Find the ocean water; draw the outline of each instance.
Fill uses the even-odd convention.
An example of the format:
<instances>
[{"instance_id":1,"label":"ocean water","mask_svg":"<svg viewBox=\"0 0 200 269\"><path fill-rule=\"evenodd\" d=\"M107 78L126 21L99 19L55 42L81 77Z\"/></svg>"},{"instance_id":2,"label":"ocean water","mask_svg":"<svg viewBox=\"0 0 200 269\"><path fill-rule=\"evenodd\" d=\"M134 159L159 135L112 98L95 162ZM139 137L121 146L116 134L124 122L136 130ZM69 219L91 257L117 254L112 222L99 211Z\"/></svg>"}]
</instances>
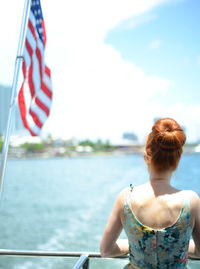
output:
<instances>
[{"instance_id":1,"label":"ocean water","mask_svg":"<svg viewBox=\"0 0 200 269\"><path fill-rule=\"evenodd\" d=\"M128 156L91 157L42 159L8 160L0 204L0 249L38 250L99 252L99 243L108 217L116 197L120 190L126 187L131 183L135 186L148 181L148 175L142 155L130 155ZM78 258L42 258L0 257L0 268L11 269L68 269L72 268ZM181 189L191 189L200 194L200 154L183 155L178 169L175 173L172 180L172 184ZM128 261L116 259L92 259L90 262L90 268L105 269L111 268L120 269ZM125 237L124 232L121 237Z\"/></svg>"}]
</instances>

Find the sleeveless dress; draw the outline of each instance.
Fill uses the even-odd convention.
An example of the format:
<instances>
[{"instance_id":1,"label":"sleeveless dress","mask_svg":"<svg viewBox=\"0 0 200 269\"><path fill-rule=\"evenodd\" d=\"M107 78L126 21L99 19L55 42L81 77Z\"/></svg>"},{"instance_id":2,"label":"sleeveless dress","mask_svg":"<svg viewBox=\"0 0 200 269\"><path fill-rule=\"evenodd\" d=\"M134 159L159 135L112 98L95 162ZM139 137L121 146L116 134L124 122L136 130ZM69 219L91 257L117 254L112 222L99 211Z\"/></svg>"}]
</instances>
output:
<instances>
[{"instance_id":1,"label":"sleeveless dress","mask_svg":"<svg viewBox=\"0 0 200 269\"><path fill-rule=\"evenodd\" d=\"M132 188L128 191L124 207L124 229L129 241L129 259L130 263L123 268L126 269L166 269L187 268L187 261L189 242L192 233L192 229L190 223L190 200L187 198L184 199L183 206L180 213L178 218L174 224L168 227L160 229L153 229L149 227L142 224L135 216L130 203Z\"/></svg>"}]
</instances>

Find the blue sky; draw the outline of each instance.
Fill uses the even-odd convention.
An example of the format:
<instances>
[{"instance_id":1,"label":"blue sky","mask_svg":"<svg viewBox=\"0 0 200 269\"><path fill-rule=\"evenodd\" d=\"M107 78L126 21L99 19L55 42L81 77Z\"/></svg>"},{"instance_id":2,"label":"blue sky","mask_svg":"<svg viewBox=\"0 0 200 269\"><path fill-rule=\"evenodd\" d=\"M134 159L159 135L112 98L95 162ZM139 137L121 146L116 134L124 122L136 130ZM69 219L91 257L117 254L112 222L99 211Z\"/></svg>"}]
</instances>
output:
<instances>
[{"instance_id":1,"label":"blue sky","mask_svg":"<svg viewBox=\"0 0 200 269\"><path fill-rule=\"evenodd\" d=\"M110 44L119 51L125 61L131 61L145 70L149 74L155 74L173 81L173 85L169 89L164 98L159 96L153 98L155 102L161 102L164 104L175 104L178 100L186 105L193 104L198 104L200 100L200 37L199 33L200 21L200 2L195 0L185 1L177 1L166 3L136 18L132 18L122 23L117 27L109 32L105 40L106 43ZM135 22L140 21L135 27L130 27ZM155 40L155 46L152 45Z\"/></svg>"},{"instance_id":2,"label":"blue sky","mask_svg":"<svg viewBox=\"0 0 200 269\"><path fill-rule=\"evenodd\" d=\"M74 0L57 0L56 5L54 0L41 0L44 19L46 27L47 39L45 54L45 62L51 68L54 97L50 116L45 124L41 135L44 136L50 133L56 137L68 138L75 137L81 139L87 138L94 139L109 139L114 142L120 140L124 132L134 132L142 142L151 129L154 117L171 117L176 119L181 125L185 126L188 142L200 139L200 75L200 39L199 34L200 14L200 2L195 0L142 0L138 1L128 0ZM19 35L24 0L2 1L0 5L2 12L0 19L0 24L7 27L0 27L0 84L11 85ZM20 73L18 89L22 82Z\"/></svg>"}]
</instances>

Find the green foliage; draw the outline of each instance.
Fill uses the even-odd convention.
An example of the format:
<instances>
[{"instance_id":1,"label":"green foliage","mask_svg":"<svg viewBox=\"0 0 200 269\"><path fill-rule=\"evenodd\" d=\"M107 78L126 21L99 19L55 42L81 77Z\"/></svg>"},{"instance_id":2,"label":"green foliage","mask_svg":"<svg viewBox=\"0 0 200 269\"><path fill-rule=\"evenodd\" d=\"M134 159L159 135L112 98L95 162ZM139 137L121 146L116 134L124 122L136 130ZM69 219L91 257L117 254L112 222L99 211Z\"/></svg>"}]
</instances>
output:
<instances>
[{"instance_id":1,"label":"green foliage","mask_svg":"<svg viewBox=\"0 0 200 269\"><path fill-rule=\"evenodd\" d=\"M95 144L95 143L87 139L85 140L84 140L80 142L79 143L80 146L89 146L93 148L94 148Z\"/></svg>"},{"instance_id":2,"label":"green foliage","mask_svg":"<svg viewBox=\"0 0 200 269\"><path fill-rule=\"evenodd\" d=\"M109 140L106 140L104 143L103 141L99 139L95 142L91 141L87 139L88 140L84 140L80 142L79 143L80 146L89 146L96 152L106 151L110 151L115 149L115 147L111 145L110 144Z\"/></svg>"},{"instance_id":3,"label":"green foliage","mask_svg":"<svg viewBox=\"0 0 200 269\"><path fill-rule=\"evenodd\" d=\"M199 143L187 143L183 146L186 147L195 147L199 145Z\"/></svg>"},{"instance_id":4,"label":"green foliage","mask_svg":"<svg viewBox=\"0 0 200 269\"><path fill-rule=\"evenodd\" d=\"M46 140L43 141L43 144L46 146L53 146L54 145L54 141L52 135L50 134L49 133L46 139Z\"/></svg>"},{"instance_id":5,"label":"green foliage","mask_svg":"<svg viewBox=\"0 0 200 269\"><path fill-rule=\"evenodd\" d=\"M21 146L26 150L27 153L35 153L42 152L44 149L44 145L41 143L25 143Z\"/></svg>"},{"instance_id":6,"label":"green foliage","mask_svg":"<svg viewBox=\"0 0 200 269\"><path fill-rule=\"evenodd\" d=\"M69 151L75 151L76 147L75 145L69 145L65 147L67 148L66 149Z\"/></svg>"},{"instance_id":7,"label":"green foliage","mask_svg":"<svg viewBox=\"0 0 200 269\"><path fill-rule=\"evenodd\" d=\"M0 150L2 153L3 146L3 142L0 138Z\"/></svg>"},{"instance_id":8,"label":"green foliage","mask_svg":"<svg viewBox=\"0 0 200 269\"><path fill-rule=\"evenodd\" d=\"M97 151L102 151L106 149L106 144L105 144L99 139L98 139L94 146L94 150Z\"/></svg>"}]
</instances>

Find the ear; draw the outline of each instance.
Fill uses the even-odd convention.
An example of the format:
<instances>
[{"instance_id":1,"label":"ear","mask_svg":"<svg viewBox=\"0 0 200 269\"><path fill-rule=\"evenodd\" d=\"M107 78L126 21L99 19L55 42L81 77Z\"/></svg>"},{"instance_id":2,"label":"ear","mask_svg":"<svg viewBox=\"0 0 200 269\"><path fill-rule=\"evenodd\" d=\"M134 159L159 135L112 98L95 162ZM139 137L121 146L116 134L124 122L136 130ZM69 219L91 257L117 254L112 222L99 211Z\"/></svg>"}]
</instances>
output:
<instances>
[{"instance_id":1,"label":"ear","mask_svg":"<svg viewBox=\"0 0 200 269\"><path fill-rule=\"evenodd\" d=\"M144 159L146 162L147 160L147 156L146 149L144 149L144 155L143 153Z\"/></svg>"},{"instance_id":2,"label":"ear","mask_svg":"<svg viewBox=\"0 0 200 269\"><path fill-rule=\"evenodd\" d=\"M144 159L147 165L151 164L150 163L150 160L148 155L147 154L146 149L144 149Z\"/></svg>"}]
</instances>

